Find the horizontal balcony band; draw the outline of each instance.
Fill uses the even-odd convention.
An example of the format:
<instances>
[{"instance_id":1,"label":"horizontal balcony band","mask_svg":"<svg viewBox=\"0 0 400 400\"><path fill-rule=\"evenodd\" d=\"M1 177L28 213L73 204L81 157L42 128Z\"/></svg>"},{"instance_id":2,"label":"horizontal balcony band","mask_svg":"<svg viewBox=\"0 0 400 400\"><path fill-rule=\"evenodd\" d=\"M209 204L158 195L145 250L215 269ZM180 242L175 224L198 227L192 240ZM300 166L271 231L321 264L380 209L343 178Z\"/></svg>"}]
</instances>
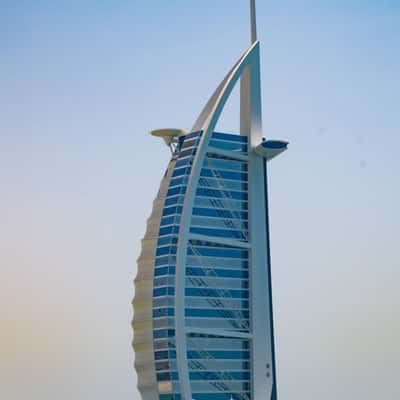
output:
<instances>
[{"instance_id":1,"label":"horizontal balcony band","mask_svg":"<svg viewBox=\"0 0 400 400\"><path fill-rule=\"evenodd\" d=\"M251 339L252 339L252 334L250 333L234 331L231 331L223 329L196 328L186 327L185 330L186 334L201 334L208 335L225 337L230 338Z\"/></svg>"},{"instance_id":2,"label":"horizontal balcony band","mask_svg":"<svg viewBox=\"0 0 400 400\"><path fill-rule=\"evenodd\" d=\"M215 237L208 236L199 234L189 233L188 238L190 240L195 240L202 241L219 244L235 247L247 249L251 249L251 245L249 242L245 242L238 240L229 238Z\"/></svg>"},{"instance_id":3,"label":"horizontal balcony band","mask_svg":"<svg viewBox=\"0 0 400 400\"><path fill-rule=\"evenodd\" d=\"M223 156L242 161L248 161L248 159L249 159L247 155L241 154L235 151L227 150L216 148L213 147L208 149L207 153L215 154Z\"/></svg>"}]
</instances>

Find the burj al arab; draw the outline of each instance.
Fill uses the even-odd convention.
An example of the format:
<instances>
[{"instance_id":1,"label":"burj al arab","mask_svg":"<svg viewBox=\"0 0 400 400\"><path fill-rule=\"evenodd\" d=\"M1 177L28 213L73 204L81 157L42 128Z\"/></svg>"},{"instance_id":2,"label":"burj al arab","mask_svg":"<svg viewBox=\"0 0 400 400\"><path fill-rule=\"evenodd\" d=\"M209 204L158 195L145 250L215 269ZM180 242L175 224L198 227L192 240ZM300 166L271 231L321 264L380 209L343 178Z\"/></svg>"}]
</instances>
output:
<instances>
[{"instance_id":1,"label":"burj al arab","mask_svg":"<svg viewBox=\"0 0 400 400\"><path fill-rule=\"evenodd\" d=\"M255 1L250 0L251 32L250 46L241 56L207 101L190 131L166 128L154 130L151 134L161 138L171 150L171 156L157 194L142 243L135 285L133 329L134 337L135 366L138 378L138 388L143 400L277 400L277 390L272 297L267 185L267 170L270 161L287 149L288 142L280 140L269 140L263 137L261 111L260 56L260 43L257 37ZM216 131L217 123L228 99L236 85L240 85L240 129L237 133Z\"/></svg>"}]
</instances>

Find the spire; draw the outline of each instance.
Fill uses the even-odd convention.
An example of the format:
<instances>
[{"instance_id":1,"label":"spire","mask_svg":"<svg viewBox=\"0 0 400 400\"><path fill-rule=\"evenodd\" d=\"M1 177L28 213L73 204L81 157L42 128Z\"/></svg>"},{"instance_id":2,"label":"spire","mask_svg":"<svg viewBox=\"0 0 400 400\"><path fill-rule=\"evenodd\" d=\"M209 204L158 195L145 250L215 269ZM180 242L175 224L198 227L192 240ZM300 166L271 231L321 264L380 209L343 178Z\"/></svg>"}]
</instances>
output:
<instances>
[{"instance_id":1,"label":"spire","mask_svg":"<svg viewBox=\"0 0 400 400\"><path fill-rule=\"evenodd\" d=\"M259 45L257 37L256 16L256 11L255 0L250 0L251 44L252 47L257 47L255 56L251 63L246 68L241 77L240 94L240 131L241 135L248 136L252 143L260 142L262 137L261 126L261 96L260 73Z\"/></svg>"},{"instance_id":2,"label":"spire","mask_svg":"<svg viewBox=\"0 0 400 400\"><path fill-rule=\"evenodd\" d=\"M251 44L255 43L257 40L257 34L256 15L256 11L255 0L250 0L250 8L251 28Z\"/></svg>"}]
</instances>

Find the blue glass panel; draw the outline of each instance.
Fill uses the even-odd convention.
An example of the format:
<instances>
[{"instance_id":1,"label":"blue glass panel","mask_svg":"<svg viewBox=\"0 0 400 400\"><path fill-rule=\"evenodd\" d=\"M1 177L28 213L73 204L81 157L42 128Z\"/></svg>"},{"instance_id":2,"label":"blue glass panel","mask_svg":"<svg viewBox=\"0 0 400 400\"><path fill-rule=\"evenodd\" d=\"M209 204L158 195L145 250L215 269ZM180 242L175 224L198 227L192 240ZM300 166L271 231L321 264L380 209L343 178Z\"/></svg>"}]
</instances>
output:
<instances>
[{"instance_id":1,"label":"blue glass panel","mask_svg":"<svg viewBox=\"0 0 400 400\"><path fill-rule=\"evenodd\" d=\"M243 135L234 134L230 134L217 132L213 132L212 134L212 138L213 138L221 140L235 141L243 143L247 143L248 141L248 137Z\"/></svg>"},{"instance_id":2,"label":"blue glass panel","mask_svg":"<svg viewBox=\"0 0 400 400\"><path fill-rule=\"evenodd\" d=\"M169 207L164 209L163 212L163 216L166 216L174 214L181 214L182 212L182 206L176 206L172 207Z\"/></svg>"},{"instance_id":3,"label":"blue glass panel","mask_svg":"<svg viewBox=\"0 0 400 400\"><path fill-rule=\"evenodd\" d=\"M170 254L176 254L177 248L176 246L163 246L165 247L161 247L157 248L156 255L156 256L160 256Z\"/></svg>"},{"instance_id":4,"label":"blue glass panel","mask_svg":"<svg viewBox=\"0 0 400 400\"><path fill-rule=\"evenodd\" d=\"M191 149L180 151L179 158L181 158L191 155L195 155L196 153L196 148Z\"/></svg>"},{"instance_id":5,"label":"blue glass panel","mask_svg":"<svg viewBox=\"0 0 400 400\"><path fill-rule=\"evenodd\" d=\"M225 259L221 258L212 257L207 259L207 263L208 263L216 268L226 268L231 269L235 268L242 269L248 269L248 263L247 259L239 259L229 258ZM200 257L194 256L187 256L186 261L187 266L199 267L203 267L203 262Z\"/></svg>"},{"instance_id":6,"label":"blue glass panel","mask_svg":"<svg viewBox=\"0 0 400 400\"><path fill-rule=\"evenodd\" d=\"M201 177L199 180L198 185L204 187L210 188L214 188L222 190L247 191L248 189L248 184L242 181L231 180L227 180L215 178L207 177Z\"/></svg>"},{"instance_id":7,"label":"blue glass panel","mask_svg":"<svg viewBox=\"0 0 400 400\"><path fill-rule=\"evenodd\" d=\"M180 216L178 215L172 215L174 216L165 217L161 219L161 221L160 226L164 226L176 224L179 224L180 220ZM169 208L171 208L170 206Z\"/></svg>"},{"instance_id":8,"label":"blue glass panel","mask_svg":"<svg viewBox=\"0 0 400 400\"><path fill-rule=\"evenodd\" d=\"M196 195L200 196L204 196L218 198L222 198L229 199L231 198L237 200L247 200L248 196L246 192L228 191L215 189L199 188L198 188L196 192Z\"/></svg>"},{"instance_id":9,"label":"blue glass panel","mask_svg":"<svg viewBox=\"0 0 400 400\"><path fill-rule=\"evenodd\" d=\"M216 351L208 351L207 353L212 357L216 359L249 359L250 355L249 351L222 351L218 350ZM205 356L200 352L192 350L187 351L187 357L190 359L201 359Z\"/></svg>"},{"instance_id":10,"label":"blue glass panel","mask_svg":"<svg viewBox=\"0 0 400 400\"><path fill-rule=\"evenodd\" d=\"M153 290L153 297L157 297L166 295L167 293L167 288L165 287L163 288L158 288Z\"/></svg>"},{"instance_id":11,"label":"blue glass panel","mask_svg":"<svg viewBox=\"0 0 400 400\"><path fill-rule=\"evenodd\" d=\"M159 287L168 286L168 276L166 276L162 277L154 278L153 282L153 286L154 288Z\"/></svg>"},{"instance_id":12,"label":"blue glass panel","mask_svg":"<svg viewBox=\"0 0 400 400\"><path fill-rule=\"evenodd\" d=\"M196 132L192 132L184 136L185 140L187 140L194 137L200 137L202 135L202 131L194 131Z\"/></svg>"},{"instance_id":13,"label":"blue glass panel","mask_svg":"<svg viewBox=\"0 0 400 400\"><path fill-rule=\"evenodd\" d=\"M188 158L181 159L177 161L175 165L175 169L177 169L181 167L191 165L194 157L186 157Z\"/></svg>"},{"instance_id":14,"label":"blue glass panel","mask_svg":"<svg viewBox=\"0 0 400 400\"><path fill-rule=\"evenodd\" d=\"M172 177L176 177L184 175L189 175L191 171L191 167L185 167L177 169L173 172Z\"/></svg>"},{"instance_id":15,"label":"blue glass panel","mask_svg":"<svg viewBox=\"0 0 400 400\"><path fill-rule=\"evenodd\" d=\"M169 266L167 267L155 268L154 273L155 276L174 275L175 275L175 266Z\"/></svg>"},{"instance_id":16,"label":"blue glass panel","mask_svg":"<svg viewBox=\"0 0 400 400\"><path fill-rule=\"evenodd\" d=\"M153 304L153 308L157 308L166 307L168 306L173 307L174 305L174 300L172 297L166 296L165 297L155 298L154 298L152 302Z\"/></svg>"},{"instance_id":17,"label":"blue glass panel","mask_svg":"<svg viewBox=\"0 0 400 400\"><path fill-rule=\"evenodd\" d=\"M227 372L219 371L221 372L215 371L202 371L200 372L190 372L189 377L190 375L190 380L216 380L214 381L223 380L246 380L250 379L250 373L248 372L231 371Z\"/></svg>"},{"instance_id":18,"label":"blue glass panel","mask_svg":"<svg viewBox=\"0 0 400 400\"><path fill-rule=\"evenodd\" d=\"M183 204L184 198L184 196L173 196L175 197L167 198L165 201L164 205L165 207L179 204Z\"/></svg>"},{"instance_id":19,"label":"blue glass panel","mask_svg":"<svg viewBox=\"0 0 400 400\"><path fill-rule=\"evenodd\" d=\"M216 248L220 248L237 249L237 246L230 246L225 244L213 242L214 241L204 240L197 240L191 239L190 241L193 245L200 246L212 247Z\"/></svg>"},{"instance_id":20,"label":"blue glass panel","mask_svg":"<svg viewBox=\"0 0 400 400\"><path fill-rule=\"evenodd\" d=\"M246 162L242 162L237 160L229 160L219 157L216 155L207 154L207 157L202 165L207 168L217 169L230 170L241 171L245 172L248 170L248 166Z\"/></svg>"},{"instance_id":21,"label":"blue glass panel","mask_svg":"<svg viewBox=\"0 0 400 400\"><path fill-rule=\"evenodd\" d=\"M248 271L242 270L219 269L217 269L213 268L213 274L218 277L235 278L248 278ZM189 276L210 276L208 269L191 267L187 267L186 270L186 275Z\"/></svg>"},{"instance_id":22,"label":"blue glass panel","mask_svg":"<svg viewBox=\"0 0 400 400\"><path fill-rule=\"evenodd\" d=\"M221 229L225 230L227 229L241 231L248 231L248 225L247 221L238 219L213 218L205 218L204 216L200 217L196 216L192 216L191 221L191 227L197 227L215 229Z\"/></svg>"},{"instance_id":23,"label":"blue glass panel","mask_svg":"<svg viewBox=\"0 0 400 400\"><path fill-rule=\"evenodd\" d=\"M223 171L219 170L217 171L206 168L202 168L201 171L201 176L204 177L209 177L218 179L218 178L222 179L239 180L247 181L248 176L247 173L238 172L230 171Z\"/></svg>"},{"instance_id":24,"label":"blue glass panel","mask_svg":"<svg viewBox=\"0 0 400 400\"><path fill-rule=\"evenodd\" d=\"M240 218L247 219L249 213L240 211L233 212L227 211L229 210L215 209L211 209L195 207L194 209L193 207L193 215L204 216L214 217L225 218Z\"/></svg>"},{"instance_id":25,"label":"blue glass panel","mask_svg":"<svg viewBox=\"0 0 400 400\"><path fill-rule=\"evenodd\" d=\"M173 396L177 396L178 395L170 394L160 394L159 399L160 400L178 400L178 398ZM207 399L203 399L201 400L205 400ZM180 397L179 400L181 400Z\"/></svg>"},{"instance_id":26,"label":"blue glass panel","mask_svg":"<svg viewBox=\"0 0 400 400\"><path fill-rule=\"evenodd\" d=\"M154 339L154 347L155 351L167 350L170 348L169 343L171 339L172 342L173 338L170 338L164 337L162 338L158 338Z\"/></svg>"},{"instance_id":27,"label":"blue glass panel","mask_svg":"<svg viewBox=\"0 0 400 400\"><path fill-rule=\"evenodd\" d=\"M246 240L248 235L240 231L236 231L219 229L214 229L204 228L192 227L191 229L190 227L190 232L196 234L200 234L215 237L223 237L232 238L240 240Z\"/></svg>"},{"instance_id":28,"label":"blue glass panel","mask_svg":"<svg viewBox=\"0 0 400 400\"><path fill-rule=\"evenodd\" d=\"M195 137L191 138L186 138L183 145L182 149L194 146L199 143L200 139L199 137Z\"/></svg>"},{"instance_id":29,"label":"blue glass panel","mask_svg":"<svg viewBox=\"0 0 400 400\"><path fill-rule=\"evenodd\" d=\"M169 256L165 257L160 257L156 258L155 262L155 266L171 265L175 265L176 263L176 257L174 256Z\"/></svg>"},{"instance_id":30,"label":"blue glass panel","mask_svg":"<svg viewBox=\"0 0 400 400\"><path fill-rule=\"evenodd\" d=\"M175 331L172 329L162 329L160 330L154 330L153 333L153 338L158 339L160 338L175 337Z\"/></svg>"},{"instance_id":31,"label":"blue glass panel","mask_svg":"<svg viewBox=\"0 0 400 400\"><path fill-rule=\"evenodd\" d=\"M185 296L202 297L217 297L215 298L221 297L242 298L248 298L248 290L238 290L226 289L222 292L219 290L204 288L185 288Z\"/></svg>"},{"instance_id":32,"label":"blue glass panel","mask_svg":"<svg viewBox=\"0 0 400 400\"><path fill-rule=\"evenodd\" d=\"M171 244L176 244L178 240L177 236L164 236L158 240L157 245L160 246Z\"/></svg>"},{"instance_id":33,"label":"blue glass panel","mask_svg":"<svg viewBox=\"0 0 400 400\"><path fill-rule=\"evenodd\" d=\"M172 286L175 284L174 277L172 276L163 276L165 277L160 277L154 278L154 287L168 286Z\"/></svg>"},{"instance_id":34,"label":"blue glass panel","mask_svg":"<svg viewBox=\"0 0 400 400\"><path fill-rule=\"evenodd\" d=\"M188 247L187 252L188 255L197 255L213 257L236 258L247 258L248 252L244 250L233 248L229 248L207 247L196 247L196 254L191 247Z\"/></svg>"},{"instance_id":35,"label":"blue glass panel","mask_svg":"<svg viewBox=\"0 0 400 400\"><path fill-rule=\"evenodd\" d=\"M153 297L159 297L167 295L174 295L175 293L174 287L163 287L161 288L155 288L153 291Z\"/></svg>"},{"instance_id":36,"label":"blue glass panel","mask_svg":"<svg viewBox=\"0 0 400 400\"><path fill-rule=\"evenodd\" d=\"M177 186L179 185L186 184L188 180L188 178L187 176L183 176L181 177L175 178L170 181L170 183L169 187Z\"/></svg>"},{"instance_id":37,"label":"blue glass panel","mask_svg":"<svg viewBox=\"0 0 400 400\"><path fill-rule=\"evenodd\" d=\"M189 297L185 299L185 305L187 308L192 307L197 308L201 307L206 308L217 306L224 307L229 307L232 309L249 309L249 301L245 299L231 299L227 297L215 299L210 299L199 297ZM165 301L170 299L165 297L157 299L153 299L153 303L158 300L164 300L164 304L160 304L159 306L166 306ZM168 305L172 306L175 304L171 303Z\"/></svg>"},{"instance_id":38,"label":"blue glass panel","mask_svg":"<svg viewBox=\"0 0 400 400\"><path fill-rule=\"evenodd\" d=\"M214 147L220 149L226 150L243 152L247 152L247 145L238 143L229 142L217 140L212 140L208 143L210 147Z\"/></svg>"},{"instance_id":39,"label":"blue glass panel","mask_svg":"<svg viewBox=\"0 0 400 400\"><path fill-rule=\"evenodd\" d=\"M219 208L223 208L227 207L232 210L232 209L237 210L246 210L248 209L248 205L247 201L234 201L230 199L228 200L215 199L213 198L196 196L194 204L197 207L214 208L218 207Z\"/></svg>"},{"instance_id":40,"label":"blue glass panel","mask_svg":"<svg viewBox=\"0 0 400 400\"><path fill-rule=\"evenodd\" d=\"M160 236L171 234L175 234L179 233L179 226L168 226L170 227L160 228L159 235Z\"/></svg>"},{"instance_id":41,"label":"blue glass panel","mask_svg":"<svg viewBox=\"0 0 400 400\"><path fill-rule=\"evenodd\" d=\"M198 339L197 342L205 342L201 339L205 339L207 343L210 340L215 341L219 342L222 341L229 344L234 343L242 345L242 349L249 349L250 347L250 343L248 339L234 339L229 338L229 339L225 337L216 335L210 335L199 333L191 333L188 335L190 338L194 338Z\"/></svg>"},{"instance_id":42,"label":"blue glass panel","mask_svg":"<svg viewBox=\"0 0 400 400\"><path fill-rule=\"evenodd\" d=\"M164 359L168 359L168 351L157 351L156 353L155 351L155 356L156 360Z\"/></svg>"},{"instance_id":43,"label":"blue glass panel","mask_svg":"<svg viewBox=\"0 0 400 400\"><path fill-rule=\"evenodd\" d=\"M213 270L209 267L209 275L205 277L200 279L186 278L186 287L198 287L217 288L222 289L226 288L233 289L246 289L249 287L247 279L219 279L213 274ZM171 281L175 277L170 277ZM165 283L164 286L168 286Z\"/></svg>"},{"instance_id":44,"label":"blue glass panel","mask_svg":"<svg viewBox=\"0 0 400 400\"><path fill-rule=\"evenodd\" d=\"M178 373L179 372L173 371L171 373L171 379L172 381L176 381L180 378L178 378Z\"/></svg>"},{"instance_id":45,"label":"blue glass panel","mask_svg":"<svg viewBox=\"0 0 400 400\"><path fill-rule=\"evenodd\" d=\"M190 140L185 140L185 141L181 149L182 150L197 146L199 142L199 140L198 138L194 138Z\"/></svg>"},{"instance_id":46,"label":"blue glass panel","mask_svg":"<svg viewBox=\"0 0 400 400\"><path fill-rule=\"evenodd\" d=\"M167 197L175 196L178 195L182 195L186 193L186 186L177 186L173 188L168 190L167 193Z\"/></svg>"},{"instance_id":47,"label":"blue glass panel","mask_svg":"<svg viewBox=\"0 0 400 400\"><path fill-rule=\"evenodd\" d=\"M160 394L159 396L159 400L182 400L181 396L178 394ZM237 400L239 399L235 399L233 400Z\"/></svg>"},{"instance_id":48,"label":"blue glass panel","mask_svg":"<svg viewBox=\"0 0 400 400\"><path fill-rule=\"evenodd\" d=\"M174 316L174 309L172 308L156 308L158 309L153 309L153 318L163 317L168 316Z\"/></svg>"},{"instance_id":49,"label":"blue glass panel","mask_svg":"<svg viewBox=\"0 0 400 400\"><path fill-rule=\"evenodd\" d=\"M167 351L156 351L155 354L155 359L158 360L171 358L175 359L176 357L176 353L174 350L171 350Z\"/></svg>"},{"instance_id":50,"label":"blue glass panel","mask_svg":"<svg viewBox=\"0 0 400 400\"><path fill-rule=\"evenodd\" d=\"M160 268L156 268L154 271L154 275L156 276L160 276L167 275L168 273L168 267L162 267Z\"/></svg>"},{"instance_id":51,"label":"blue glass panel","mask_svg":"<svg viewBox=\"0 0 400 400\"><path fill-rule=\"evenodd\" d=\"M185 309L185 317L211 318L232 318L230 319L239 318L249 318L249 311L243 311L224 309L193 309L187 308L189 309Z\"/></svg>"}]
</instances>

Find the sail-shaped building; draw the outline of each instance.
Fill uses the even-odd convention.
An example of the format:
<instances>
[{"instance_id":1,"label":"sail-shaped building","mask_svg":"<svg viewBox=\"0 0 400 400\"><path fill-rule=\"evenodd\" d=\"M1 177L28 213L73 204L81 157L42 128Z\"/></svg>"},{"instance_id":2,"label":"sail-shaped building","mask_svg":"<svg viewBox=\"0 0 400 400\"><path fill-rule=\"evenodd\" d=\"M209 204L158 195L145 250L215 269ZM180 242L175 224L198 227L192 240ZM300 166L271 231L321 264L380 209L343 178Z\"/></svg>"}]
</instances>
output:
<instances>
[{"instance_id":1,"label":"sail-shaped building","mask_svg":"<svg viewBox=\"0 0 400 400\"><path fill-rule=\"evenodd\" d=\"M160 129L151 133L162 138L171 149L172 154L157 195L142 244L135 286L133 329L134 335L135 365L138 377L138 387L143 400L275 400L277 396L272 304L267 189L267 166L269 161L287 148L287 141L263 139L261 119L260 66L260 45L257 39L254 0L250 0L251 18L251 45L234 65L210 98L190 132L173 129ZM216 124L233 89L240 83L240 134L215 132Z\"/></svg>"}]
</instances>

